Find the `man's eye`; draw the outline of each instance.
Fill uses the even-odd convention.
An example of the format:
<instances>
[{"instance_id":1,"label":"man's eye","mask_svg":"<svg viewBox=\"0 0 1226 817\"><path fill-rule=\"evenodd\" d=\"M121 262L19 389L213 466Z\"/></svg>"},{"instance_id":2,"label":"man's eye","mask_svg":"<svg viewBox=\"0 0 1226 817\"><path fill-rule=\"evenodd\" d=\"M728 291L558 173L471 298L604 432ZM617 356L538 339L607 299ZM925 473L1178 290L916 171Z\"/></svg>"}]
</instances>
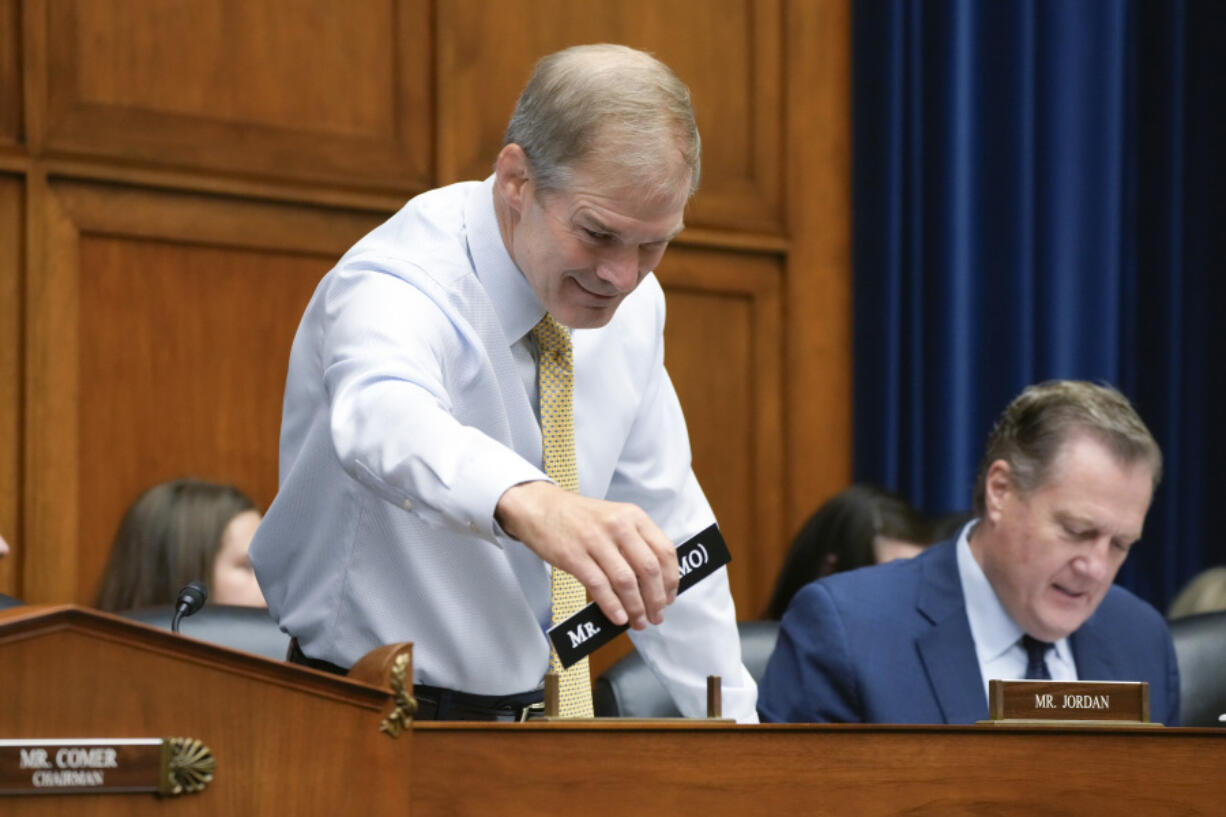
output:
<instances>
[{"instance_id":1,"label":"man's eye","mask_svg":"<svg viewBox=\"0 0 1226 817\"><path fill-rule=\"evenodd\" d=\"M591 240L602 242L610 240L613 237L607 233L584 228L583 231Z\"/></svg>"}]
</instances>

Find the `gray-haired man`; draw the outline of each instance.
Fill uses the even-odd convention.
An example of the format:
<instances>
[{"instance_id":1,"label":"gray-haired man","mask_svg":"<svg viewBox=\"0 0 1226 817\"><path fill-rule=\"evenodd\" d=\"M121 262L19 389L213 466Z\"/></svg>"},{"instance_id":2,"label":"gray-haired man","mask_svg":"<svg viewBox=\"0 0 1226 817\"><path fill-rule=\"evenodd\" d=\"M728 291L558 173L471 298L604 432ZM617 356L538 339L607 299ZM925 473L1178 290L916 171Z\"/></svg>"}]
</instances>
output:
<instances>
[{"instance_id":1,"label":"gray-haired man","mask_svg":"<svg viewBox=\"0 0 1226 817\"><path fill-rule=\"evenodd\" d=\"M551 582L575 577L614 623L628 623L641 652L687 715L703 714L707 674L723 676L725 710L742 720L754 719L755 685L741 664L734 609L724 571L702 582L676 601L678 570L673 544L710 526L714 517L693 474L683 415L663 364L664 295L651 272L683 225L684 208L698 181L701 151L687 90L666 66L644 53L616 45L571 48L542 60L521 97L491 178L424 193L351 249L321 283L302 320L291 355L282 427L280 490L251 546L253 562L273 615L296 640L305 661L344 668L380 643L413 640L418 698L438 699L437 716L502 716L536 697L551 654L543 631L551 622ZM542 432L546 404L565 415L565 433ZM550 439L573 434L573 448L551 456ZM570 491L551 470L550 457L569 468ZM546 374L546 364L564 360L564 375ZM545 335L566 348L542 353Z\"/></svg>"},{"instance_id":2,"label":"gray-haired man","mask_svg":"<svg viewBox=\"0 0 1226 817\"><path fill-rule=\"evenodd\" d=\"M1004 412L989 440L974 493L977 518L955 538L911 559L838 575L810 584L796 595L782 621L780 637L762 680L759 712L769 721L857 721L887 723L970 723L987 718L987 687L989 679L1033 678L1148 681L1154 720L1178 724L1179 682L1171 638L1159 613L1112 581L1138 537L1163 465L1158 445L1126 399L1113 389L1084 382L1054 381L1027 388Z\"/></svg>"}]
</instances>

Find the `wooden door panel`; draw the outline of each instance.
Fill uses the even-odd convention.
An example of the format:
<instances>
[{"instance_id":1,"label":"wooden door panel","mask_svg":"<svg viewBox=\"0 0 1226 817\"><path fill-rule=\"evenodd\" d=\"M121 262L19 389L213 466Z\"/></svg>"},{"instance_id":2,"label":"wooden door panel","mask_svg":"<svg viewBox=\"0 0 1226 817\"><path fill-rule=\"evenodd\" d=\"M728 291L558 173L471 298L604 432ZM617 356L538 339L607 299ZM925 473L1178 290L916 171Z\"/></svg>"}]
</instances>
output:
<instances>
[{"instance_id":1,"label":"wooden door panel","mask_svg":"<svg viewBox=\"0 0 1226 817\"><path fill-rule=\"evenodd\" d=\"M20 141L21 125L21 107L23 96L21 92L20 37L20 9L17 0L0 0L0 145L15 144Z\"/></svg>"},{"instance_id":2,"label":"wooden door panel","mask_svg":"<svg viewBox=\"0 0 1226 817\"><path fill-rule=\"evenodd\" d=\"M289 348L303 309L318 281L350 243L379 221L383 214L325 210L63 182L52 185L48 201L50 259L31 295L28 532L33 543L25 574L29 600L90 602L112 537L124 510L141 491L158 481L184 475L235 483L265 507L275 494L280 412Z\"/></svg>"},{"instance_id":3,"label":"wooden door panel","mask_svg":"<svg viewBox=\"0 0 1226 817\"><path fill-rule=\"evenodd\" d=\"M46 135L40 149L52 154L97 157L203 171L220 170L244 175L407 190L429 187L432 160L431 91L432 75L428 0L401 0L344 4L323 0L219 0L202 4L164 0L47 0L40 23L46 38Z\"/></svg>"},{"instance_id":4,"label":"wooden door panel","mask_svg":"<svg viewBox=\"0 0 1226 817\"><path fill-rule=\"evenodd\" d=\"M718 518L734 558L729 571L740 618L756 618L766 600L761 591L764 582L773 581L781 541L782 496L777 485L783 457L782 404L781 263L777 256L673 247L664 261L659 275L667 293L666 364L685 411L693 451L695 472Z\"/></svg>"},{"instance_id":5,"label":"wooden door panel","mask_svg":"<svg viewBox=\"0 0 1226 817\"><path fill-rule=\"evenodd\" d=\"M0 593L15 595L19 594L18 569L24 544L20 536L21 402L21 330L22 324L20 267L24 244L22 209L24 205L24 186L19 176L0 174L0 535L10 544L11 552L7 558L0 558Z\"/></svg>"}]
</instances>

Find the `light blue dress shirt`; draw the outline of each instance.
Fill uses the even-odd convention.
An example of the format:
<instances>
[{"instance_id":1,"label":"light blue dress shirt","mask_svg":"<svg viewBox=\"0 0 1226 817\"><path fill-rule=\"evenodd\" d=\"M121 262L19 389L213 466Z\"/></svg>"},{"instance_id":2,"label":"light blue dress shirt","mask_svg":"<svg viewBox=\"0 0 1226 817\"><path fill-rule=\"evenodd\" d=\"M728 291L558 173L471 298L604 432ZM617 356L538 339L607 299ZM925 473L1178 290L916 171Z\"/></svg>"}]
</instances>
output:
<instances>
[{"instance_id":1,"label":"light blue dress shirt","mask_svg":"<svg viewBox=\"0 0 1226 817\"><path fill-rule=\"evenodd\" d=\"M283 408L279 492L251 543L252 561L272 614L308 655L346 666L384 642L413 641L415 681L479 694L512 694L538 688L548 667L549 566L494 523L495 504L507 487L543 478L531 329L545 311L503 245L492 205L492 179L447 186L419 196L353 247L322 280L305 312L292 347ZM648 275L603 328L573 331L575 428L581 494L640 505L676 544L706 528L715 518L693 474L684 417L663 363L664 297L655 275ZM684 593L664 612L665 623L630 636L687 716L705 715L707 675L722 675L725 715L755 721L756 686L742 664L727 573L723 570Z\"/></svg>"},{"instance_id":2,"label":"light blue dress shirt","mask_svg":"<svg viewBox=\"0 0 1226 817\"><path fill-rule=\"evenodd\" d=\"M988 700L988 682L992 679L1008 680L1025 678L1027 663L1027 652L1019 642L1024 633L1004 608L969 547L969 533L976 523L971 521L961 530L956 547L957 563L966 605L966 609L984 684L985 700ZM1053 680L1077 680L1077 671L1068 638L1063 638L1053 643L1054 647L1046 655L1047 667Z\"/></svg>"}]
</instances>

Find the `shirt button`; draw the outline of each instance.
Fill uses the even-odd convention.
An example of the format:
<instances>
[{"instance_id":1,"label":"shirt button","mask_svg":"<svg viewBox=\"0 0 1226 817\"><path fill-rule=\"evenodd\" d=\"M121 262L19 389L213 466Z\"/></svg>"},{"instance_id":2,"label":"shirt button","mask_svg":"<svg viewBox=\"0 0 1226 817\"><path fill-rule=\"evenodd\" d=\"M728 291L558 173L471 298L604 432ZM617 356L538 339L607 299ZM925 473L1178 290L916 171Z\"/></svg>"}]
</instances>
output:
<instances>
[{"instance_id":1,"label":"shirt button","mask_svg":"<svg viewBox=\"0 0 1226 817\"><path fill-rule=\"evenodd\" d=\"M479 533L480 529L477 523L474 521L469 523L469 529L474 533Z\"/></svg>"},{"instance_id":2,"label":"shirt button","mask_svg":"<svg viewBox=\"0 0 1226 817\"><path fill-rule=\"evenodd\" d=\"M407 511L411 511L413 508L413 504L411 500L407 499L402 503L402 507Z\"/></svg>"}]
</instances>

